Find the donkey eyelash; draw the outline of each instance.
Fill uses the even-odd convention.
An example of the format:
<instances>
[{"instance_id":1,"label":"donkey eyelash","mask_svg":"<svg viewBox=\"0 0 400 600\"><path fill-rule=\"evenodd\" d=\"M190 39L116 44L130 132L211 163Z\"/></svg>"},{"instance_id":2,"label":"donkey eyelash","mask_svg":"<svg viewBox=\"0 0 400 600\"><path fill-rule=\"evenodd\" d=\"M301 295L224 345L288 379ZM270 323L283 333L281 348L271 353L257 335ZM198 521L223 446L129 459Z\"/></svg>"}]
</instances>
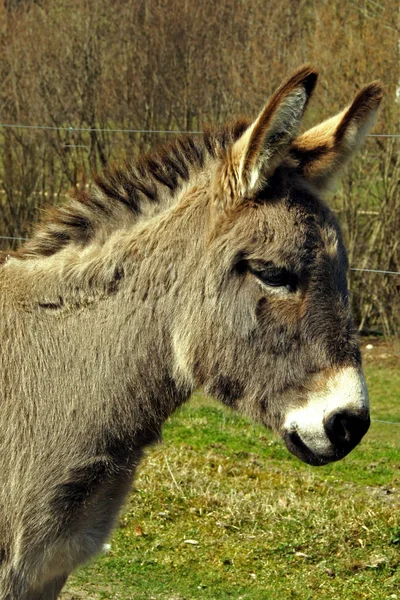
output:
<instances>
[{"instance_id":1,"label":"donkey eyelash","mask_svg":"<svg viewBox=\"0 0 400 600\"><path fill-rule=\"evenodd\" d=\"M275 266L273 263L265 263L256 261L258 262L248 262L248 270L263 284L272 288L284 288L289 291L295 291L298 285L297 276L286 269Z\"/></svg>"}]
</instances>

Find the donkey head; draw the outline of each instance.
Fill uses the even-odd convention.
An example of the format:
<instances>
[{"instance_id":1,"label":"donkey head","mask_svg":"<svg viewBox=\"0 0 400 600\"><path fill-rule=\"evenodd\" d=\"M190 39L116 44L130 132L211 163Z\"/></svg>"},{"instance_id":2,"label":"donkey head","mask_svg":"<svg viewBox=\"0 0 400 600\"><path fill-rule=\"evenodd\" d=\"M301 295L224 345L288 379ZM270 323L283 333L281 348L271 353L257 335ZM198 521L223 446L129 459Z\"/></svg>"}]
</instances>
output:
<instances>
[{"instance_id":1,"label":"donkey head","mask_svg":"<svg viewBox=\"0 0 400 600\"><path fill-rule=\"evenodd\" d=\"M311 69L303 67L276 91L258 117L213 160L211 181L207 185L212 194L206 228L206 248L197 264L192 298L201 298L201 302L189 298L188 317L180 315L181 325L175 339L185 371L192 381L223 402L275 430L283 437L289 450L304 461L318 466L344 457L358 443L369 428L368 394L361 366L361 357L350 311L347 278L348 261L337 219L320 197L359 145L371 125L382 96L382 87L376 82L364 88L343 112L299 136L298 128L318 75Z\"/></svg>"}]
</instances>

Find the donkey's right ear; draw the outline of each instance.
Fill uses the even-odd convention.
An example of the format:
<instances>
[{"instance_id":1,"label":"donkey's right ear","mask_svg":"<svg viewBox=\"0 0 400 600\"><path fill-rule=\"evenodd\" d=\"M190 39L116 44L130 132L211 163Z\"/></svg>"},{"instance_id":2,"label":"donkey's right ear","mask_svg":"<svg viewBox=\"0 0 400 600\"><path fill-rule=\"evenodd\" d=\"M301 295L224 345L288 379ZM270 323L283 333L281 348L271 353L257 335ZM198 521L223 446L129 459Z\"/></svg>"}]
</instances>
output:
<instances>
[{"instance_id":1,"label":"donkey's right ear","mask_svg":"<svg viewBox=\"0 0 400 600\"><path fill-rule=\"evenodd\" d=\"M317 72L309 66L304 66L294 73L272 96L258 117L233 145L231 156L231 166L237 181L239 194L242 198L254 194L273 171L288 150L291 143L297 135L302 117L317 80Z\"/></svg>"},{"instance_id":2,"label":"donkey's right ear","mask_svg":"<svg viewBox=\"0 0 400 600\"><path fill-rule=\"evenodd\" d=\"M378 80L362 88L351 104L342 112L307 131L294 140L290 153L297 162L304 177L316 187L322 191L330 186L342 169L351 158L362 142L375 121L376 114L383 95L383 86Z\"/></svg>"}]
</instances>

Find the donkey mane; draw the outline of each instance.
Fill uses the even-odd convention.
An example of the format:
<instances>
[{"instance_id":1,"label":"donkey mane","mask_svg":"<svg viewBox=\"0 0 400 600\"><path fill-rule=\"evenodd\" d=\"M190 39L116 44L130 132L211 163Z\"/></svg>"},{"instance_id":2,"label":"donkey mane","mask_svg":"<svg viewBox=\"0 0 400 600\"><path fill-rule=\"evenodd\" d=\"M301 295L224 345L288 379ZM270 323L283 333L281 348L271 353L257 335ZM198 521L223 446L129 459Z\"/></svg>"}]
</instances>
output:
<instances>
[{"instance_id":1,"label":"donkey mane","mask_svg":"<svg viewBox=\"0 0 400 600\"><path fill-rule=\"evenodd\" d=\"M30 239L19 249L17 256L21 258L30 258L51 256L71 244L86 246L95 239L99 241L106 239L112 231L129 227L139 220L163 211L174 199L178 190L189 181L192 174L200 171L204 166L208 158L222 157L230 145L235 142L250 124L246 119L240 119L218 130L206 129L202 138L182 136L148 154L143 155L133 163L126 162L121 165L110 166L96 176L88 190L72 191L68 200L59 206L48 207L44 212L43 217L36 226Z\"/></svg>"}]
</instances>

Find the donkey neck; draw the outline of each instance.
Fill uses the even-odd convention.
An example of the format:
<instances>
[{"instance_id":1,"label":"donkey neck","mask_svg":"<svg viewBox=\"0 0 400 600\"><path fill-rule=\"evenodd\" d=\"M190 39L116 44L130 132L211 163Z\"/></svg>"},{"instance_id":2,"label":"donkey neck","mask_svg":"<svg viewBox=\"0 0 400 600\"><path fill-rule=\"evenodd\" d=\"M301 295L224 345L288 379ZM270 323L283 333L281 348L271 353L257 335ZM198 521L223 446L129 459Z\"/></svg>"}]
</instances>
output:
<instances>
[{"instance_id":1,"label":"donkey neck","mask_svg":"<svg viewBox=\"0 0 400 600\"><path fill-rule=\"evenodd\" d=\"M103 239L97 239L85 246L71 244L51 256L17 257L10 256L3 265L4 272L12 274L14 281L21 278L25 283L19 287L25 298L24 304L33 306L52 297L71 298L71 310L74 303L73 298L76 294L76 304L79 305L79 298L84 298L87 305L100 301L109 295L113 295L121 288L130 288L143 291L146 287L150 291L154 286L165 285L169 288L177 279L177 270L187 256L189 247L192 255L205 242L201 231L205 226L209 209L206 190L210 179L201 176L193 188L185 187L173 204L162 212L144 221L140 221L131 227L118 228ZM25 291L29 289L30 301ZM164 296L165 302L169 298Z\"/></svg>"},{"instance_id":2,"label":"donkey neck","mask_svg":"<svg viewBox=\"0 0 400 600\"><path fill-rule=\"evenodd\" d=\"M26 346L37 344L35 337L40 332L47 356L52 356L52 343L62 347L59 368L60 372L78 371L74 384L79 387L89 371L99 379L94 388L85 390L84 395L94 395L92 404L107 403L106 394L119 397L113 410L133 417L122 419L136 424L152 422L156 430L175 408L189 397L193 386L180 372L176 364L172 338L174 320L179 319L179 306L182 288L186 285L187 275L195 263L203 242L202 223L206 218L204 204L195 200L202 190L196 190L190 202L186 197L181 204L128 231L117 232L101 244L92 244L84 248L68 247L56 254L47 258L19 259L12 258L0 269L0 275L6 279L6 289L12 297L12 303L24 307L22 319L28 324L21 327L21 352L30 360ZM76 366L70 356L77 356L82 365Z\"/></svg>"}]
</instances>

